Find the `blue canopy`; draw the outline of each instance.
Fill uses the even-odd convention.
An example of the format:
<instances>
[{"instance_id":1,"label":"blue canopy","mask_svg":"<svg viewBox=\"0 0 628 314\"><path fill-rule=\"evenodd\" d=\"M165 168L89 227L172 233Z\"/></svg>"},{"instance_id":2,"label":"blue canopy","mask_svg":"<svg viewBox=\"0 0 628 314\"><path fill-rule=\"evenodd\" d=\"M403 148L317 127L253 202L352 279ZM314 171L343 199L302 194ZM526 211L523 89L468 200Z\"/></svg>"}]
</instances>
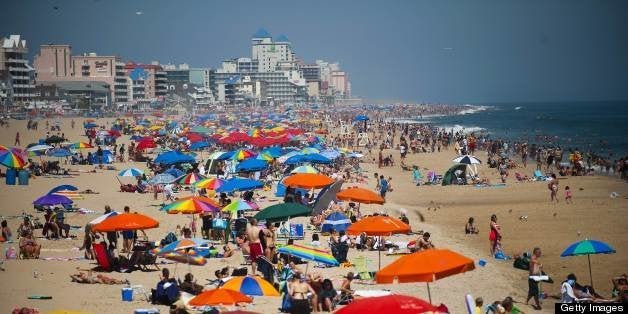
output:
<instances>
[{"instance_id":1,"label":"blue canopy","mask_svg":"<svg viewBox=\"0 0 628 314\"><path fill-rule=\"evenodd\" d=\"M69 191L77 191L78 189L78 188L72 185L67 185L60 185L52 189L48 192L48 194L52 194L57 192L66 190Z\"/></svg>"},{"instance_id":2,"label":"blue canopy","mask_svg":"<svg viewBox=\"0 0 628 314\"><path fill-rule=\"evenodd\" d=\"M308 154L304 156L305 161L316 164L327 164L331 163L331 160L328 158L320 154L316 153L312 154Z\"/></svg>"},{"instance_id":3,"label":"blue canopy","mask_svg":"<svg viewBox=\"0 0 628 314\"><path fill-rule=\"evenodd\" d=\"M54 157L67 157L72 155L72 154L69 150L61 148L57 148L49 150L46 153L46 155Z\"/></svg>"},{"instance_id":4,"label":"blue canopy","mask_svg":"<svg viewBox=\"0 0 628 314\"><path fill-rule=\"evenodd\" d=\"M236 151L229 151L224 153L217 158L215 159L218 160L227 160L231 158L234 155Z\"/></svg>"},{"instance_id":5,"label":"blue canopy","mask_svg":"<svg viewBox=\"0 0 628 314\"><path fill-rule=\"evenodd\" d=\"M236 167L236 171L239 172L249 172L260 171L265 169L268 167L268 163L266 161L258 159L253 158L249 158L249 159L243 161L239 163Z\"/></svg>"},{"instance_id":6,"label":"blue canopy","mask_svg":"<svg viewBox=\"0 0 628 314\"><path fill-rule=\"evenodd\" d=\"M357 115L354 119L354 121L366 121L370 120L368 116L364 115Z\"/></svg>"},{"instance_id":7,"label":"blue canopy","mask_svg":"<svg viewBox=\"0 0 628 314\"><path fill-rule=\"evenodd\" d=\"M185 174L182 170L175 168L171 168L167 170L162 173L173 175L176 179L176 177L179 177Z\"/></svg>"},{"instance_id":8,"label":"blue canopy","mask_svg":"<svg viewBox=\"0 0 628 314\"><path fill-rule=\"evenodd\" d=\"M266 154L274 158L277 158L284 154L283 153L282 149L278 147L272 147L265 149L259 154Z\"/></svg>"},{"instance_id":9,"label":"blue canopy","mask_svg":"<svg viewBox=\"0 0 628 314\"><path fill-rule=\"evenodd\" d=\"M225 181L223 185L216 189L217 192L226 192L243 191L256 189L264 186L263 182L257 180L241 178L233 178Z\"/></svg>"},{"instance_id":10,"label":"blue canopy","mask_svg":"<svg viewBox=\"0 0 628 314\"><path fill-rule=\"evenodd\" d=\"M299 164L305 162L305 156L307 156L302 154L298 154L288 158L284 163L284 164L289 165L294 165Z\"/></svg>"},{"instance_id":11,"label":"blue canopy","mask_svg":"<svg viewBox=\"0 0 628 314\"><path fill-rule=\"evenodd\" d=\"M189 148L192 150L199 150L210 146L209 142L201 141L200 142L196 142L191 144Z\"/></svg>"},{"instance_id":12,"label":"blue canopy","mask_svg":"<svg viewBox=\"0 0 628 314\"><path fill-rule=\"evenodd\" d=\"M155 163L159 163L168 165L182 163L191 163L196 162L194 158L188 155L182 153L178 151L170 151L161 154L157 156L154 161Z\"/></svg>"},{"instance_id":13,"label":"blue canopy","mask_svg":"<svg viewBox=\"0 0 628 314\"><path fill-rule=\"evenodd\" d=\"M323 232L330 232L334 230L339 232L344 231L351 225L351 221L347 216L340 212L333 212L326 217L322 225L321 230Z\"/></svg>"}]
</instances>

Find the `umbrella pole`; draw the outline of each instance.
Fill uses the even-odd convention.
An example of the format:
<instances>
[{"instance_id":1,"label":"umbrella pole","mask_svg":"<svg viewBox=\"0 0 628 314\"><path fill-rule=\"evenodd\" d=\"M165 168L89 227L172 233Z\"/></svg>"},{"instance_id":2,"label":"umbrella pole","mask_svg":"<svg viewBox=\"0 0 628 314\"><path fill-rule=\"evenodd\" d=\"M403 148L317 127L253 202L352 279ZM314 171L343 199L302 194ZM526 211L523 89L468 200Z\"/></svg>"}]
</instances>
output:
<instances>
[{"instance_id":1,"label":"umbrella pole","mask_svg":"<svg viewBox=\"0 0 628 314\"><path fill-rule=\"evenodd\" d=\"M427 286L428 296L430 304L432 304L431 294L430 289L429 282L427 282Z\"/></svg>"},{"instance_id":2,"label":"umbrella pole","mask_svg":"<svg viewBox=\"0 0 628 314\"><path fill-rule=\"evenodd\" d=\"M591 286L593 287L593 283L592 274L590 258L590 254L587 254L588 264L589 267L590 281Z\"/></svg>"},{"instance_id":3,"label":"umbrella pole","mask_svg":"<svg viewBox=\"0 0 628 314\"><path fill-rule=\"evenodd\" d=\"M309 264L309 260L306 264L305 276L306 274L307 276Z\"/></svg>"},{"instance_id":4,"label":"umbrella pole","mask_svg":"<svg viewBox=\"0 0 628 314\"><path fill-rule=\"evenodd\" d=\"M378 270L381 270L381 243L379 248L378 246Z\"/></svg>"},{"instance_id":5,"label":"umbrella pole","mask_svg":"<svg viewBox=\"0 0 628 314\"><path fill-rule=\"evenodd\" d=\"M118 176L116 176L116 178L118 181L120 185L121 186L122 186L122 182L120 180Z\"/></svg>"}]
</instances>

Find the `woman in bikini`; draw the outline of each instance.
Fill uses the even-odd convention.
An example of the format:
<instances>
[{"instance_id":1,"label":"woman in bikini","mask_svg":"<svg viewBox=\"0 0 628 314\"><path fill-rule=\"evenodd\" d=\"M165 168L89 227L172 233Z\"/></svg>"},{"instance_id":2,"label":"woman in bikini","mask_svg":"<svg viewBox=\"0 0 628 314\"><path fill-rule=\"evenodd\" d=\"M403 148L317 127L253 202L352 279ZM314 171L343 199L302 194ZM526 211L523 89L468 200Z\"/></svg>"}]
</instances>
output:
<instances>
[{"instance_id":1,"label":"woman in bikini","mask_svg":"<svg viewBox=\"0 0 628 314\"><path fill-rule=\"evenodd\" d=\"M311 312L310 302L308 298L308 294L312 295L316 294L312 287L306 282L300 273L297 272L293 274L293 280L289 287L289 291L291 298L292 304L292 308L290 309L290 313L299 314L306 314ZM316 307L313 308L316 310Z\"/></svg>"}]
</instances>

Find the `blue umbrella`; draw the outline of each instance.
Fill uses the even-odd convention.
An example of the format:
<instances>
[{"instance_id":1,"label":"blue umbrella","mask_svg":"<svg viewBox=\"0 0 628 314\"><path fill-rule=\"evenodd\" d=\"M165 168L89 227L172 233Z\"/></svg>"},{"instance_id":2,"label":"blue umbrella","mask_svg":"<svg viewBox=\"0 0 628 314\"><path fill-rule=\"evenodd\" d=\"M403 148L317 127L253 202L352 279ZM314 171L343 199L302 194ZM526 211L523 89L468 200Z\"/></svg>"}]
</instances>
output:
<instances>
[{"instance_id":1,"label":"blue umbrella","mask_svg":"<svg viewBox=\"0 0 628 314\"><path fill-rule=\"evenodd\" d=\"M138 135L134 135L129 138L134 141L138 141L142 139L143 137Z\"/></svg>"},{"instance_id":2,"label":"blue umbrella","mask_svg":"<svg viewBox=\"0 0 628 314\"><path fill-rule=\"evenodd\" d=\"M159 174L149 180L149 183L153 185L160 184L168 184L173 182L176 178L170 174L160 173L162 174Z\"/></svg>"},{"instance_id":3,"label":"blue umbrella","mask_svg":"<svg viewBox=\"0 0 628 314\"><path fill-rule=\"evenodd\" d=\"M143 175L143 173L140 169L134 168L129 168L124 170L118 173L118 176L125 177L135 177Z\"/></svg>"},{"instance_id":4,"label":"blue umbrella","mask_svg":"<svg viewBox=\"0 0 628 314\"><path fill-rule=\"evenodd\" d=\"M191 163L196 162L194 158L188 155L182 153L178 151L171 151L160 154L156 157L154 161L155 163L159 163L167 165L169 165L181 163Z\"/></svg>"},{"instance_id":5,"label":"blue umbrella","mask_svg":"<svg viewBox=\"0 0 628 314\"><path fill-rule=\"evenodd\" d=\"M305 158L306 155L301 154L297 154L297 155L292 156L285 160L284 164L289 165L294 165L302 163L306 161Z\"/></svg>"},{"instance_id":6,"label":"blue umbrella","mask_svg":"<svg viewBox=\"0 0 628 314\"><path fill-rule=\"evenodd\" d=\"M67 157L72 155L72 154L69 150L61 148L57 148L49 150L46 153L46 155L54 157Z\"/></svg>"},{"instance_id":7,"label":"blue umbrella","mask_svg":"<svg viewBox=\"0 0 628 314\"><path fill-rule=\"evenodd\" d=\"M263 160L252 158L250 158L239 163L236 167L236 171L239 172L251 172L260 171L265 169L269 166L267 162Z\"/></svg>"},{"instance_id":8,"label":"blue umbrella","mask_svg":"<svg viewBox=\"0 0 628 314\"><path fill-rule=\"evenodd\" d=\"M312 154L308 154L303 156L304 161L316 164L327 164L331 163L331 160L328 158L320 154L316 153Z\"/></svg>"},{"instance_id":9,"label":"blue umbrella","mask_svg":"<svg viewBox=\"0 0 628 314\"><path fill-rule=\"evenodd\" d=\"M354 119L354 121L366 121L370 120L368 116L364 115L357 115Z\"/></svg>"},{"instance_id":10,"label":"blue umbrella","mask_svg":"<svg viewBox=\"0 0 628 314\"><path fill-rule=\"evenodd\" d=\"M216 189L217 192L228 192L226 193L237 191L253 190L254 189L261 188L264 186L263 182L257 180L241 178L233 178L225 181L223 185Z\"/></svg>"},{"instance_id":11,"label":"blue umbrella","mask_svg":"<svg viewBox=\"0 0 628 314\"><path fill-rule=\"evenodd\" d=\"M351 225L351 221L347 216L340 212L333 212L326 217L322 225L321 232L330 232L334 230L339 232L344 231Z\"/></svg>"},{"instance_id":12,"label":"blue umbrella","mask_svg":"<svg viewBox=\"0 0 628 314\"><path fill-rule=\"evenodd\" d=\"M52 189L48 192L48 194L52 194L57 192L65 190L70 191L77 191L78 189L78 188L72 185L60 185Z\"/></svg>"},{"instance_id":13,"label":"blue umbrella","mask_svg":"<svg viewBox=\"0 0 628 314\"><path fill-rule=\"evenodd\" d=\"M329 150L324 150L320 152L320 156L321 155L329 159L335 159L339 157L341 155L339 151L331 149L327 149Z\"/></svg>"},{"instance_id":14,"label":"blue umbrella","mask_svg":"<svg viewBox=\"0 0 628 314\"><path fill-rule=\"evenodd\" d=\"M191 144L189 148L192 150L199 150L210 146L209 142L201 141L200 142L196 142Z\"/></svg>"},{"instance_id":15,"label":"blue umbrella","mask_svg":"<svg viewBox=\"0 0 628 314\"><path fill-rule=\"evenodd\" d=\"M179 177L185 174L182 170L175 168L171 168L163 172L166 174L169 174L175 177Z\"/></svg>"},{"instance_id":16,"label":"blue umbrella","mask_svg":"<svg viewBox=\"0 0 628 314\"><path fill-rule=\"evenodd\" d=\"M224 153L215 159L218 160L227 160L231 158L235 153L237 151L229 151Z\"/></svg>"},{"instance_id":17,"label":"blue umbrella","mask_svg":"<svg viewBox=\"0 0 628 314\"><path fill-rule=\"evenodd\" d=\"M283 153L282 149L278 147L271 147L261 151L260 154L266 154L274 158L276 158L280 157Z\"/></svg>"},{"instance_id":18,"label":"blue umbrella","mask_svg":"<svg viewBox=\"0 0 628 314\"><path fill-rule=\"evenodd\" d=\"M591 269L590 254L611 254L616 253L616 250L609 245L601 241L585 239L585 240L574 243L569 246L565 249L561 255L561 257L576 256L587 255L591 284L593 287L592 273Z\"/></svg>"},{"instance_id":19,"label":"blue umbrella","mask_svg":"<svg viewBox=\"0 0 628 314\"><path fill-rule=\"evenodd\" d=\"M88 129L91 128L97 128L98 126L97 124L93 123L88 123L84 125L84 128Z\"/></svg>"},{"instance_id":20,"label":"blue umbrella","mask_svg":"<svg viewBox=\"0 0 628 314\"><path fill-rule=\"evenodd\" d=\"M43 206L64 205L68 205L73 203L73 201L67 197L62 195L52 194L48 194L39 198L33 202L34 205Z\"/></svg>"}]
</instances>

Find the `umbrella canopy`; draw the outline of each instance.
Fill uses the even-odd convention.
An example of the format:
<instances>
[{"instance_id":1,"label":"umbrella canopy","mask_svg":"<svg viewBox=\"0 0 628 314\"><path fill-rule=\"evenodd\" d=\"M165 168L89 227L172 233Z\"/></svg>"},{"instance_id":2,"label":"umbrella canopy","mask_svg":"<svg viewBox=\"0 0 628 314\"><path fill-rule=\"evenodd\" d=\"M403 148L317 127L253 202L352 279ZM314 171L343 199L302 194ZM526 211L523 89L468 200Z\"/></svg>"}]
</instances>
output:
<instances>
[{"instance_id":1,"label":"umbrella canopy","mask_svg":"<svg viewBox=\"0 0 628 314\"><path fill-rule=\"evenodd\" d=\"M354 121L368 121L369 119L369 117L365 115L357 115L354 119Z\"/></svg>"},{"instance_id":2,"label":"umbrella canopy","mask_svg":"<svg viewBox=\"0 0 628 314\"><path fill-rule=\"evenodd\" d=\"M13 150L2 150L4 151L0 151L0 164L1 164L9 168L13 168L20 169L24 167L26 163L25 162L22 156L15 151Z\"/></svg>"},{"instance_id":3,"label":"umbrella canopy","mask_svg":"<svg viewBox=\"0 0 628 314\"><path fill-rule=\"evenodd\" d=\"M82 142L76 142L71 145L72 148L76 149L80 149L93 148L93 146L88 143Z\"/></svg>"},{"instance_id":4,"label":"umbrella canopy","mask_svg":"<svg viewBox=\"0 0 628 314\"><path fill-rule=\"evenodd\" d=\"M561 257L578 256L587 255L590 277L591 285L593 285L590 255L597 254L611 254L616 253L616 250L606 243L600 241L594 240L585 239L585 240L574 243L569 246L562 252Z\"/></svg>"},{"instance_id":5,"label":"umbrella canopy","mask_svg":"<svg viewBox=\"0 0 628 314\"><path fill-rule=\"evenodd\" d=\"M235 276L230 279L224 283L221 287L221 289L227 289L237 291L250 296L280 296L279 292L266 280L258 276Z\"/></svg>"},{"instance_id":6,"label":"umbrella canopy","mask_svg":"<svg viewBox=\"0 0 628 314\"><path fill-rule=\"evenodd\" d=\"M177 168L173 168L175 167L167 169L162 173L167 174L169 174L175 177L176 178L180 177L186 174L185 173L185 172Z\"/></svg>"},{"instance_id":7,"label":"umbrella canopy","mask_svg":"<svg viewBox=\"0 0 628 314\"><path fill-rule=\"evenodd\" d=\"M156 148L157 146L153 140L152 138L147 140L142 140L137 144L135 148L138 150L142 150L152 148Z\"/></svg>"},{"instance_id":8,"label":"umbrella canopy","mask_svg":"<svg viewBox=\"0 0 628 314\"><path fill-rule=\"evenodd\" d=\"M428 302L414 297L402 295L393 294L386 296L372 297L357 299L352 302L348 305L333 313L337 314L370 313L410 314L427 313L439 313L436 307L435 307Z\"/></svg>"},{"instance_id":9,"label":"umbrella canopy","mask_svg":"<svg viewBox=\"0 0 628 314\"><path fill-rule=\"evenodd\" d=\"M331 163L331 159L328 158L318 153L310 153L312 154L307 154L303 156L303 160L310 163L317 164L327 164Z\"/></svg>"},{"instance_id":10,"label":"umbrella canopy","mask_svg":"<svg viewBox=\"0 0 628 314\"><path fill-rule=\"evenodd\" d=\"M474 156L468 155L464 155L458 157L453 160L454 163L467 164L467 165L476 164L480 164L482 163L481 160L480 160Z\"/></svg>"},{"instance_id":11,"label":"umbrella canopy","mask_svg":"<svg viewBox=\"0 0 628 314\"><path fill-rule=\"evenodd\" d=\"M340 200L350 201L362 203L367 204L384 204L385 200L378 194L370 190L362 188L356 187L352 187L350 188L344 189L336 194L336 198Z\"/></svg>"},{"instance_id":12,"label":"umbrella canopy","mask_svg":"<svg viewBox=\"0 0 628 314\"><path fill-rule=\"evenodd\" d=\"M169 174L161 173L163 174L159 174L149 180L149 183L153 185L158 184L167 184L171 183L177 179L173 176Z\"/></svg>"},{"instance_id":13,"label":"umbrella canopy","mask_svg":"<svg viewBox=\"0 0 628 314\"><path fill-rule=\"evenodd\" d=\"M143 175L143 171L139 170L141 169L133 168L129 168L124 170L118 173L118 176L125 177L134 177L141 176Z\"/></svg>"},{"instance_id":14,"label":"umbrella canopy","mask_svg":"<svg viewBox=\"0 0 628 314\"><path fill-rule=\"evenodd\" d=\"M170 151L161 154L156 157L154 161L155 163L159 163L168 165L182 163L191 163L195 162L195 161L194 157L184 154L178 151Z\"/></svg>"},{"instance_id":15,"label":"umbrella canopy","mask_svg":"<svg viewBox=\"0 0 628 314\"><path fill-rule=\"evenodd\" d=\"M254 158L250 158L239 163L236 167L236 172L251 172L260 171L265 169L269 166L267 162L264 160Z\"/></svg>"},{"instance_id":16,"label":"umbrella canopy","mask_svg":"<svg viewBox=\"0 0 628 314\"><path fill-rule=\"evenodd\" d=\"M123 213L106 219L100 223L96 224L93 228L93 232L113 232L122 231L141 230L155 228L159 227L159 222L152 218L142 214L136 213Z\"/></svg>"},{"instance_id":17,"label":"umbrella canopy","mask_svg":"<svg viewBox=\"0 0 628 314\"><path fill-rule=\"evenodd\" d=\"M291 174L304 173L311 173L315 174L319 173L319 171L313 167L309 165L305 165L297 167L290 172Z\"/></svg>"},{"instance_id":18,"label":"umbrella canopy","mask_svg":"<svg viewBox=\"0 0 628 314\"><path fill-rule=\"evenodd\" d=\"M322 224L321 231L324 232L338 231L338 232L342 231L346 231L346 230L351 224L351 220L347 216L340 212L333 212L327 216Z\"/></svg>"},{"instance_id":19,"label":"umbrella canopy","mask_svg":"<svg viewBox=\"0 0 628 314\"><path fill-rule=\"evenodd\" d=\"M58 157L60 158L65 157L71 156L72 154L68 149L60 148L56 148L54 149L48 150L46 153L47 156Z\"/></svg>"},{"instance_id":20,"label":"umbrella canopy","mask_svg":"<svg viewBox=\"0 0 628 314\"><path fill-rule=\"evenodd\" d=\"M242 210L254 210L255 208L252 204L252 203L240 199L227 205L221 210L224 212L236 212Z\"/></svg>"},{"instance_id":21,"label":"umbrella canopy","mask_svg":"<svg viewBox=\"0 0 628 314\"><path fill-rule=\"evenodd\" d=\"M53 194L48 194L39 198L33 202L34 205L41 206L67 205L69 205L73 203L73 201L67 197L65 196Z\"/></svg>"},{"instance_id":22,"label":"umbrella canopy","mask_svg":"<svg viewBox=\"0 0 628 314\"><path fill-rule=\"evenodd\" d=\"M287 245L278 249L278 253L288 254L288 255L300 258L304 260L312 261L332 266L338 266L339 264L337 260L327 251L322 250L307 246L297 245Z\"/></svg>"},{"instance_id":23,"label":"umbrella canopy","mask_svg":"<svg viewBox=\"0 0 628 314\"><path fill-rule=\"evenodd\" d=\"M60 185L52 189L48 192L48 194L52 194L61 191L77 191L78 189L78 188L72 185L71 185L63 184L65 185Z\"/></svg>"},{"instance_id":24,"label":"umbrella canopy","mask_svg":"<svg viewBox=\"0 0 628 314\"><path fill-rule=\"evenodd\" d=\"M46 144L59 143L63 142L65 139L59 136L55 135L48 137L45 141Z\"/></svg>"},{"instance_id":25,"label":"umbrella canopy","mask_svg":"<svg viewBox=\"0 0 628 314\"><path fill-rule=\"evenodd\" d=\"M387 216L368 216L351 225L351 226L347 228L347 233L351 235L358 235L364 231L367 235L376 236L389 236L393 234L401 234L410 232L410 226L398 219Z\"/></svg>"},{"instance_id":26,"label":"umbrella canopy","mask_svg":"<svg viewBox=\"0 0 628 314\"><path fill-rule=\"evenodd\" d=\"M200 150L204 148L209 147L210 145L208 142L204 141L199 141L191 144L189 148L192 150Z\"/></svg>"},{"instance_id":27,"label":"umbrella canopy","mask_svg":"<svg viewBox=\"0 0 628 314\"><path fill-rule=\"evenodd\" d=\"M53 146L47 145L35 145L33 146L28 148L27 151L32 152L36 152L43 151L54 148Z\"/></svg>"},{"instance_id":28,"label":"umbrella canopy","mask_svg":"<svg viewBox=\"0 0 628 314\"><path fill-rule=\"evenodd\" d=\"M240 161L248 158L253 157L256 155L255 153L249 150L243 149L237 149L239 150L235 151L231 157L231 159Z\"/></svg>"},{"instance_id":29,"label":"umbrella canopy","mask_svg":"<svg viewBox=\"0 0 628 314\"><path fill-rule=\"evenodd\" d=\"M187 214L193 214L205 212L217 212L220 210L220 206L216 202L211 199L204 197L187 197L189 198L180 199L174 202L163 207L161 210L169 213L170 214L176 214L180 213Z\"/></svg>"},{"instance_id":30,"label":"umbrella canopy","mask_svg":"<svg viewBox=\"0 0 628 314\"><path fill-rule=\"evenodd\" d=\"M225 181L221 179L217 178L206 178L195 183L196 188L204 188L210 190L214 190L223 185Z\"/></svg>"},{"instance_id":31,"label":"umbrella canopy","mask_svg":"<svg viewBox=\"0 0 628 314\"><path fill-rule=\"evenodd\" d=\"M312 209L306 206L296 203L281 203L283 204L278 204L267 207L258 213L254 217L258 220L263 220L273 222L286 220L289 218L295 217L308 216L312 213Z\"/></svg>"},{"instance_id":32,"label":"umbrella canopy","mask_svg":"<svg viewBox=\"0 0 628 314\"><path fill-rule=\"evenodd\" d=\"M252 298L249 297L240 292L228 289L215 289L211 290L205 291L193 298L189 301L189 305L196 306L229 305L240 303L249 303L253 301Z\"/></svg>"},{"instance_id":33,"label":"umbrella canopy","mask_svg":"<svg viewBox=\"0 0 628 314\"><path fill-rule=\"evenodd\" d=\"M209 240L202 239L198 238L194 238L190 239L185 238L180 240L173 242L161 248L154 249L154 254L160 255L164 255L169 253L173 253L179 251L202 246L208 244Z\"/></svg>"},{"instance_id":34,"label":"umbrella canopy","mask_svg":"<svg viewBox=\"0 0 628 314\"><path fill-rule=\"evenodd\" d=\"M322 188L331 184L335 181L327 176L321 174L299 173L300 174L295 174L288 177L282 182L286 186L302 188L308 189L315 188Z\"/></svg>"},{"instance_id":35,"label":"umbrella canopy","mask_svg":"<svg viewBox=\"0 0 628 314\"><path fill-rule=\"evenodd\" d=\"M206 178L204 177L199 174L195 172L192 172L179 177L177 180L178 183L182 185L191 185L204 179Z\"/></svg>"},{"instance_id":36,"label":"umbrella canopy","mask_svg":"<svg viewBox=\"0 0 628 314\"><path fill-rule=\"evenodd\" d=\"M264 187L264 183L260 181L251 179L239 178L233 178L226 181L223 185L216 189L217 192L229 192L240 191L251 190Z\"/></svg>"},{"instance_id":37,"label":"umbrella canopy","mask_svg":"<svg viewBox=\"0 0 628 314\"><path fill-rule=\"evenodd\" d=\"M119 212L113 211L106 214L100 216L89 222L90 225L94 225L98 224L107 219L113 216L120 214Z\"/></svg>"}]
</instances>

